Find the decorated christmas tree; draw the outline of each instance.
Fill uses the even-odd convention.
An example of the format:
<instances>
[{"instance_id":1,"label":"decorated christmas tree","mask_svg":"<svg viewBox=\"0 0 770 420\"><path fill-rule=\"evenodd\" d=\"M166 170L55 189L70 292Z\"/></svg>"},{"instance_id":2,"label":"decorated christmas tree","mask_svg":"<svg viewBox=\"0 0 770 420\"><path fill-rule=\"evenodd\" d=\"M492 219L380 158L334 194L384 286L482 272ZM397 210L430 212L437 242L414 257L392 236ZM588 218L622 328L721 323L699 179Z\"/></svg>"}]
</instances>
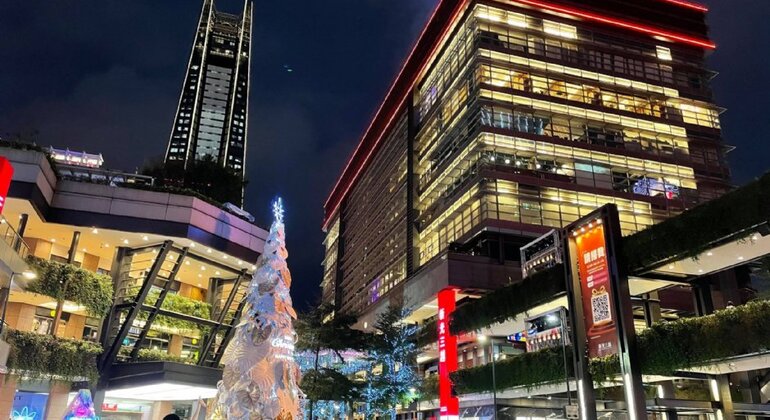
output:
<instances>
[{"instance_id":1,"label":"decorated christmas tree","mask_svg":"<svg viewBox=\"0 0 770 420\"><path fill-rule=\"evenodd\" d=\"M68 407L67 412L63 418L63 420L95 420L99 418L96 415L93 400L90 391L86 389L81 389Z\"/></svg>"},{"instance_id":2,"label":"decorated christmas tree","mask_svg":"<svg viewBox=\"0 0 770 420\"><path fill-rule=\"evenodd\" d=\"M288 254L285 245L282 202L279 198L273 205L274 220L262 253L257 262L257 266L246 297L247 302L234 335L223 356L222 362L224 366L223 378L218 385L218 392L210 419L247 420L278 419L286 420L299 418L300 399L303 395L299 389L300 371L294 359L294 346L297 338L292 325L296 316L289 293L291 278L286 261Z\"/></svg>"}]
</instances>

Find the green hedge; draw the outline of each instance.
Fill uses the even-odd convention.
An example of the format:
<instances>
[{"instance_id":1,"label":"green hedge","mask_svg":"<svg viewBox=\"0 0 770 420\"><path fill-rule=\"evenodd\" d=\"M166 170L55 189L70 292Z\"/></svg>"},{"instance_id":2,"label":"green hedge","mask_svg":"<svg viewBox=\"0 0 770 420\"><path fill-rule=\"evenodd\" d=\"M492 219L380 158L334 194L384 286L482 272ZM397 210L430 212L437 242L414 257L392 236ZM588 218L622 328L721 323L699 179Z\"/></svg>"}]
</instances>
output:
<instances>
[{"instance_id":1,"label":"green hedge","mask_svg":"<svg viewBox=\"0 0 770 420\"><path fill-rule=\"evenodd\" d=\"M33 379L42 378L59 378L69 380L84 377L93 383L98 378L97 361L103 350L99 344L86 341L67 339L9 329L5 333L5 340L9 343L10 352L7 364L10 371L15 374Z\"/></svg>"},{"instance_id":2,"label":"green hedge","mask_svg":"<svg viewBox=\"0 0 770 420\"><path fill-rule=\"evenodd\" d=\"M637 338L639 357L642 373L652 375L671 375L679 371L704 365L712 361L770 350L770 301L756 301L738 307L722 310L707 316L658 323L640 333ZM562 348L554 348L532 353L527 353L496 363L497 389L525 386L531 387L563 380L564 374ZM451 375L459 393L491 392L491 364L462 370ZM591 361L589 368L596 383L603 383L619 373L619 362L616 356ZM571 362L568 370L572 373Z\"/></svg>"},{"instance_id":3,"label":"green hedge","mask_svg":"<svg viewBox=\"0 0 770 420\"><path fill-rule=\"evenodd\" d=\"M453 314L450 321L450 330L454 334L481 329L495 323L507 321L526 311L551 300L555 297L565 292L564 265L557 265L549 269L539 272L531 276L524 281L504 287L486 295L470 303L458 307Z\"/></svg>"},{"instance_id":4,"label":"green hedge","mask_svg":"<svg viewBox=\"0 0 770 420\"><path fill-rule=\"evenodd\" d=\"M111 308L113 301L113 285L110 276L97 274L70 264L63 264L34 257L28 257L28 263L37 274L37 278L30 282L26 291L45 295L57 299L64 299L85 306L91 315L99 317L105 316ZM68 279L68 285L65 295L63 285Z\"/></svg>"},{"instance_id":5,"label":"green hedge","mask_svg":"<svg viewBox=\"0 0 770 420\"><path fill-rule=\"evenodd\" d=\"M684 258L697 256L707 249L710 244L770 220L770 172L757 180L722 196L648 228L624 239L623 243L625 258L631 272L652 266L672 257Z\"/></svg>"},{"instance_id":6,"label":"green hedge","mask_svg":"<svg viewBox=\"0 0 770 420\"><path fill-rule=\"evenodd\" d=\"M187 364L195 364L196 360L190 358L186 358L179 356L175 356L170 354L164 350L159 350L143 348L138 351L137 357L137 361L141 362L156 361L163 361Z\"/></svg>"},{"instance_id":7,"label":"green hedge","mask_svg":"<svg viewBox=\"0 0 770 420\"><path fill-rule=\"evenodd\" d=\"M186 297L173 293L168 293L164 299L161 309L182 314L210 320L211 318L211 305L205 302ZM200 330L202 335L207 328L192 321L187 321L169 316L159 315L155 318L154 325L158 326L189 331ZM156 289L151 289L144 304L154 306L160 295L160 290ZM147 320L149 313L146 311L141 311L138 317L139 320Z\"/></svg>"}]
</instances>

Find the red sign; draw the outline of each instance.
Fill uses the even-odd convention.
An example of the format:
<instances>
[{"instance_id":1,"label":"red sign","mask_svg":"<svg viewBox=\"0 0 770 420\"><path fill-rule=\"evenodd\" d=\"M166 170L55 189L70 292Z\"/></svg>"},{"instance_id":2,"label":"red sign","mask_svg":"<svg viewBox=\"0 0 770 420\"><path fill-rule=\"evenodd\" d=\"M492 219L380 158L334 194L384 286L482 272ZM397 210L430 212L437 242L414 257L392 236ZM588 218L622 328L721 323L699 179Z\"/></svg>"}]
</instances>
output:
<instances>
[{"instance_id":1,"label":"red sign","mask_svg":"<svg viewBox=\"0 0 770 420\"><path fill-rule=\"evenodd\" d=\"M606 243L604 227L601 223L592 223L579 229L575 238L584 317L589 358L603 357L618 354L617 327L616 321L613 317L614 311L611 297L613 292L606 251Z\"/></svg>"},{"instance_id":2,"label":"red sign","mask_svg":"<svg viewBox=\"0 0 770 420\"><path fill-rule=\"evenodd\" d=\"M454 289L448 288L438 292L438 341L439 361L438 365L439 377L439 386L440 420L455 420L459 419L459 400L454 394L450 377L451 373L457 371L458 366L457 347L457 337L450 334L449 327L449 322L450 314L454 312L456 305L456 294Z\"/></svg>"},{"instance_id":3,"label":"red sign","mask_svg":"<svg viewBox=\"0 0 770 420\"><path fill-rule=\"evenodd\" d=\"M10 186L13 174L13 168L9 161L4 157L0 157L0 215L4 207L5 202Z\"/></svg>"}]
</instances>

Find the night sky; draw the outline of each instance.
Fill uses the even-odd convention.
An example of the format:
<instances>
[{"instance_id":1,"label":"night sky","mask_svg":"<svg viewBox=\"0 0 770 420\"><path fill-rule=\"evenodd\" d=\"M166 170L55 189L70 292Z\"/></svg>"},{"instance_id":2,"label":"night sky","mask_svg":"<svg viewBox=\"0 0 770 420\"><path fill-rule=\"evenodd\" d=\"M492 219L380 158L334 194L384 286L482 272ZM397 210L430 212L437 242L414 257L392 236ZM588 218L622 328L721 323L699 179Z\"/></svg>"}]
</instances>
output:
<instances>
[{"instance_id":1,"label":"night sky","mask_svg":"<svg viewBox=\"0 0 770 420\"><path fill-rule=\"evenodd\" d=\"M301 308L317 301L323 254L321 224L323 202L430 13L437 0L387 0L255 1L247 171L249 182L246 205L264 227L269 221L269 200L280 194L288 206L286 219L295 304ZM0 3L0 133L36 133L39 144L104 154L108 168L133 171L148 159L164 155L200 9L200 0L6 1ZM711 9L709 21L718 50L709 58L710 67L720 73L713 83L718 105L729 109L721 118L726 142L737 147L730 155L735 184L743 184L770 168L770 24L770 0L705 0ZM242 0L217 0L219 9L239 12Z\"/></svg>"}]
</instances>

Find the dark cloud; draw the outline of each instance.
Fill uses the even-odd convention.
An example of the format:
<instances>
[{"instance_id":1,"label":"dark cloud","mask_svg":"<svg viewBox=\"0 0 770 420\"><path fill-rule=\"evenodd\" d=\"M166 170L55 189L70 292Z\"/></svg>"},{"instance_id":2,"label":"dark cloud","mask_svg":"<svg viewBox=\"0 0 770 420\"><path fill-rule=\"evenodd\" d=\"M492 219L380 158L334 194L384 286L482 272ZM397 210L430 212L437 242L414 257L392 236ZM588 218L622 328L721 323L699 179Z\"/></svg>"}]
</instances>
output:
<instances>
[{"instance_id":1,"label":"dark cloud","mask_svg":"<svg viewBox=\"0 0 770 420\"><path fill-rule=\"evenodd\" d=\"M437 0L343 0L309 1L288 0L255 3L249 132L247 208L266 224L269 200L280 193L286 201L290 264L295 280L293 294L301 307L316 297L323 252L320 225L324 200L429 15ZM199 0L129 1L108 0L97 2L0 2L0 121L0 133L37 129L41 143L104 153L110 167L132 170L146 159L164 152L201 4ZM729 109L723 120L727 142L738 147L731 155L736 181L742 183L768 168L763 157L770 155L766 133L770 132L770 99L769 28L764 21L770 13L768 0L710 0L712 33L720 48L708 61L720 74L714 83L718 103ZM242 0L219 0L219 8L238 12Z\"/></svg>"}]
</instances>

